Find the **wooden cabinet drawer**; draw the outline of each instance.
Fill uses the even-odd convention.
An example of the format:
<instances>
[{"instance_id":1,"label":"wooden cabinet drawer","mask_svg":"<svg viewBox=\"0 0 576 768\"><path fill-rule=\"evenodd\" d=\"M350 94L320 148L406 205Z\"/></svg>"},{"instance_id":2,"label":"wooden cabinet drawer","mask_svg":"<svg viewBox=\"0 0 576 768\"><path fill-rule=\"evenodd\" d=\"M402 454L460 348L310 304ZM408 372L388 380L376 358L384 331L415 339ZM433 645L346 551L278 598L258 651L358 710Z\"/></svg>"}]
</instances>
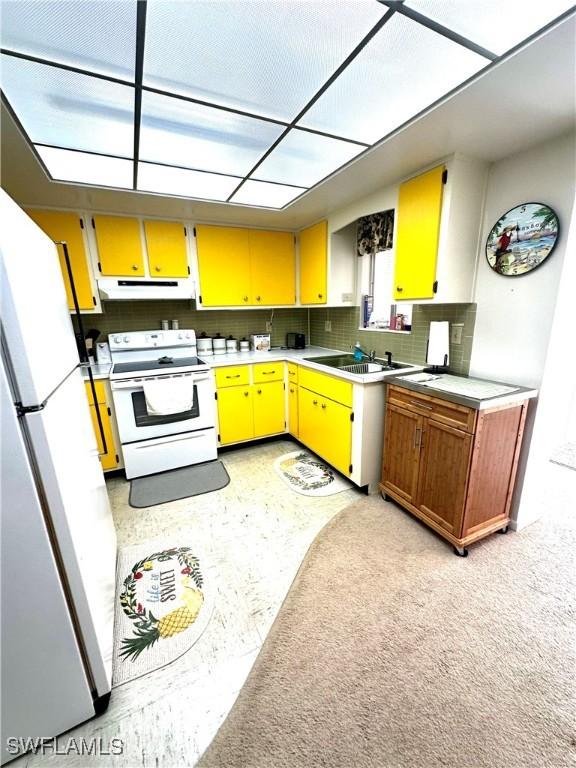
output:
<instances>
[{"instance_id":1,"label":"wooden cabinet drawer","mask_svg":"<svg viewBox=\"0 0 576 768\"><path fill-rule=\"evenodd\" d=\"M387 402L404 408L442 423L468 432L473 433L475 428L477 412L473 409L450 402L450 401L430 396L392 385L388 385L387 392Z\"/></svg>"},{"instance_id":2,"label":"wooden cabinet drawer","mask_svg":"<svg viewBox=\"0 0 576 768\"><path fill-rule=\"evenodd\" d=\"M228 366L215 369L216 386L220 389L226 387L249 384L249 365L241 365L239 366Z\"/></svg>"},{"instance_id":3,"label":"wooden cabinet drawer","mask_svg":"<svg viewBox=\"0 0 576 768\"><path fill-rule=\"evenodd\" d=\"M96 392L97 402L101 404L105 404L107 400L106 395L106 382L103 380L98 380L94 382ZM85 380L85 387L88 400L89 404L94 406L94 399L90 382Z\"/></svg>"},{"instance_id":4,"label":"wooden cabinet drawer","mask_svg":"<svg viewBox=\"0 0 576 768\"><path fill-rule=\"evenodd\" d=\"M298 366L292 363L288 363L287 366L288 381L294 383L298 383Z\"/></svg>"},{"instance_id":5,"label":"wooden cabinet drawer","mask_svg":"<svg viewBox=\"0 0 576 768\"><path fill-rule=\"evenodd\" d=\"M353 387L352 383L339 378L301 367L299 374L299 384L303 387L349 407L352 407L353 395Z\"/></svg>"},{"instance_id":6,"label":"wooden cabinet drawer","mask_svg":"<svg viewBox=\"0 0 576 768\"><path fill-rule=\"evenodd\" d=\"M283 380L283 362L277 362L275 363L271 363L253 364L253 379L254 383L265 383L270 381Z\"/></svg>"}]
</instances>

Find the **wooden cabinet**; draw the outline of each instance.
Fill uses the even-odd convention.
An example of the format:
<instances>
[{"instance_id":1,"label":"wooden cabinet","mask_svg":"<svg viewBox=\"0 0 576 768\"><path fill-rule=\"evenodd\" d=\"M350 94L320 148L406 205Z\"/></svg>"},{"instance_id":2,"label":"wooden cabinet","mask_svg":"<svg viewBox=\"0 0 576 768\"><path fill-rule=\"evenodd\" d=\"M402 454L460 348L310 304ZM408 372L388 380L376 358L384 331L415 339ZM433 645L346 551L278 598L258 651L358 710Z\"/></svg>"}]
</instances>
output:
<instances>
[{"instance_id":1,"label":"wooden cabinet","mask_svg":"<svg viewBox=\"0 0 576 768\"><path fill-rule=\"evenodd\" d=\"M139 219L116 216L94 215L92 219L92 225L94 229L97 247L99 269L102 275L108 276L141 277L145 275L144 258L141 236L140 223Z\"/></svg>"},{"instance_id":2,"label":"wooden cabinet","mask_svg":"<svg viewBox=\"0 0 576 768\"><path fill-rule=\"evenodd\" d=\"M26 212L53 241L66 241L80 310L87 311L93 311L98 305L90 271L88 255L84 237L84 220L82 216L73 212L28 209ZM74 310L74 305L67 267L65 261L63 247L59 244L57 247L69 308Z\"/></svg>"},{"instance_id":3,"label":"wooden cabinet","mask_svg":"<svg viewBox=\"0 0 576 768\"><path fill-rule=\"evenodd\" d=\"M198 225L196 229L196 238L201 304L205 307L222 306L246 306L287 305L295 303L295 264L294 241L292 233Z\"/></svg>"},{"instance_id":4,"label":"wooden cabinet","mask_svg":"<svg viewBox=\"0 0 576 768\"><path fill-rule=\"evenodd\" d=\"M115 469L120 466L120 459L117 451L113 428L112 399L107 390L106 382L102 380L94 381L96 393L96 402L94 398L89 380L85 382L86 393L89 405L90 414L97 443L100 461L104 471ZM101 432L96 407L97 402L102 426ZM104 442L102 438L103 430L106 447L104 451Z\"/></svg>"},{"instance_id":5,"label":"wooden cabinet","mask_svg":"<svg viewBox=\"0 0 576 768\"><path fill-rule=\"evenodd\" d=\"M435 290L436 271L442 204L444 166L442 165L400 184L397 216L394 294L394 299L418 299L433 298Z\"/></svg>"},{"instance_id":6,"label":"wooden cabinet","mask_svg":"<svg viewBox=\"0 0 576 768\"><path fill-rule=\"evenodd\" d=\"M394 385L387 385L387 400L385 422L381 491L396 500L449 541L463 554L467 545L507 526L528 401L478 410L455 404L441 397L422 394Z\"/></svg>"},{"instance_id":7,"label":"wooden cabinet","mask_svg":"<svg viewBox=\"0 0 576 768\"><path fill-rule=\"evenodd\" d=\"M300 304L325 304L327 300L327 275L328 253L328 240L327 221L321 221L316 224L303 230L299 234L300 282Z\"/></svg>"},{"instance_id":8,"label":"wooden cabinet","mask_svg":"<svg viewBox=\"0 0 576 768\"><path fill-rule=\"evenodd\" d=\"M184 224L179 222L156 220L144 220L144 228L149 272L151 277L166 277L179 278L188 277L189 273L186 237L187 233Z\"/></svg>"}]
</instances>

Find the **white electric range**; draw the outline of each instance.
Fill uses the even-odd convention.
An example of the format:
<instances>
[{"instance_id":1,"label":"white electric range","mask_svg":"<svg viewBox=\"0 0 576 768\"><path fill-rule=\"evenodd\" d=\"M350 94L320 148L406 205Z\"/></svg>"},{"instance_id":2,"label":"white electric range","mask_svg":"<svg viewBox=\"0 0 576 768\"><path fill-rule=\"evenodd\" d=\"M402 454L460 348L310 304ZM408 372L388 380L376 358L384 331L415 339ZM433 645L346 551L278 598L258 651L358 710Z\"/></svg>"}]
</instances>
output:
<instances>
[{"instance_id":1,"label":"white electric range","mask_svg":"<svg viewBox=\"0 0 576 768\"><path fill-rule=\"evenodd\" d=\"M217 458L216 410L214 377L209 365L197 357L195 330L178 330L154 330L112 334L108 338L113 366L110 374L110 378L127 479L212 460ZM189 379L193 394L192 407L184 411L159 415L150 415L147 408L144 386L147 381L181 379Z\"/></svg>"}]
</instances>

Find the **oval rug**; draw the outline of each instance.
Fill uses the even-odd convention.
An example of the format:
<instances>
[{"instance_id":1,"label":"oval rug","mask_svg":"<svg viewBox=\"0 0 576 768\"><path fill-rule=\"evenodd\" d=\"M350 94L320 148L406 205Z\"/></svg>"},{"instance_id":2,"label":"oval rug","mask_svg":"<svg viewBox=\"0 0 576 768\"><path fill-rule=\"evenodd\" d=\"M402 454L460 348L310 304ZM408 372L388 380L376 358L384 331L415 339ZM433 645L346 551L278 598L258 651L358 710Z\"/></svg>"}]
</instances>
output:
<instances>
[{"instance_id":1,"label":"oval rug","mask_svg":"<svg viewBox=\"0 0 576 768\"><path fill-rule=\"evenodd\" d=\"M183 544L173 545L158 541L120 550L118 558L113 661L113 686L117 686L149 673L174 661L191 648L201 635L209 622L214 606L212 576L207 570L205 562L192 547Z\"/></svg>"}]
</instances>

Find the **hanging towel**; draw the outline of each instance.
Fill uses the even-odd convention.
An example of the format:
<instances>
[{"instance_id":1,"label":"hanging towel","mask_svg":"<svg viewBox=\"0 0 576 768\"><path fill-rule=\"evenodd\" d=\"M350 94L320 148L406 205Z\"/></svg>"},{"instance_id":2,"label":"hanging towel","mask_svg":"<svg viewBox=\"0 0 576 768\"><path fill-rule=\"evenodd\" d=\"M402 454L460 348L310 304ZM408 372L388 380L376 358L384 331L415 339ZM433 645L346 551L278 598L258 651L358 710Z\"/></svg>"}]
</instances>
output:
<instances>
[{"instance_id":1,"label":"hanging towel","mask_svg":"<svg viewBox=\"0 0 576 768\"><path fill-rule=\"evenodd\" d=\"M191 410L194 396L193 383L191 376L163 378L145 381L143 386L147 410L149 415L168 415Z\"/></svg>"},{"instance_id":2,"label":"hanging towel","mask_svg":"<svg viewBox=\"0 0 576 768\"><path fill-rule=\"evenodd\" d=\"M443 366L448 364L449 358L449 321L432 321L430 324L428 349L426 361L430 365L434 365Z\"/></svg>"}]
</instances>

